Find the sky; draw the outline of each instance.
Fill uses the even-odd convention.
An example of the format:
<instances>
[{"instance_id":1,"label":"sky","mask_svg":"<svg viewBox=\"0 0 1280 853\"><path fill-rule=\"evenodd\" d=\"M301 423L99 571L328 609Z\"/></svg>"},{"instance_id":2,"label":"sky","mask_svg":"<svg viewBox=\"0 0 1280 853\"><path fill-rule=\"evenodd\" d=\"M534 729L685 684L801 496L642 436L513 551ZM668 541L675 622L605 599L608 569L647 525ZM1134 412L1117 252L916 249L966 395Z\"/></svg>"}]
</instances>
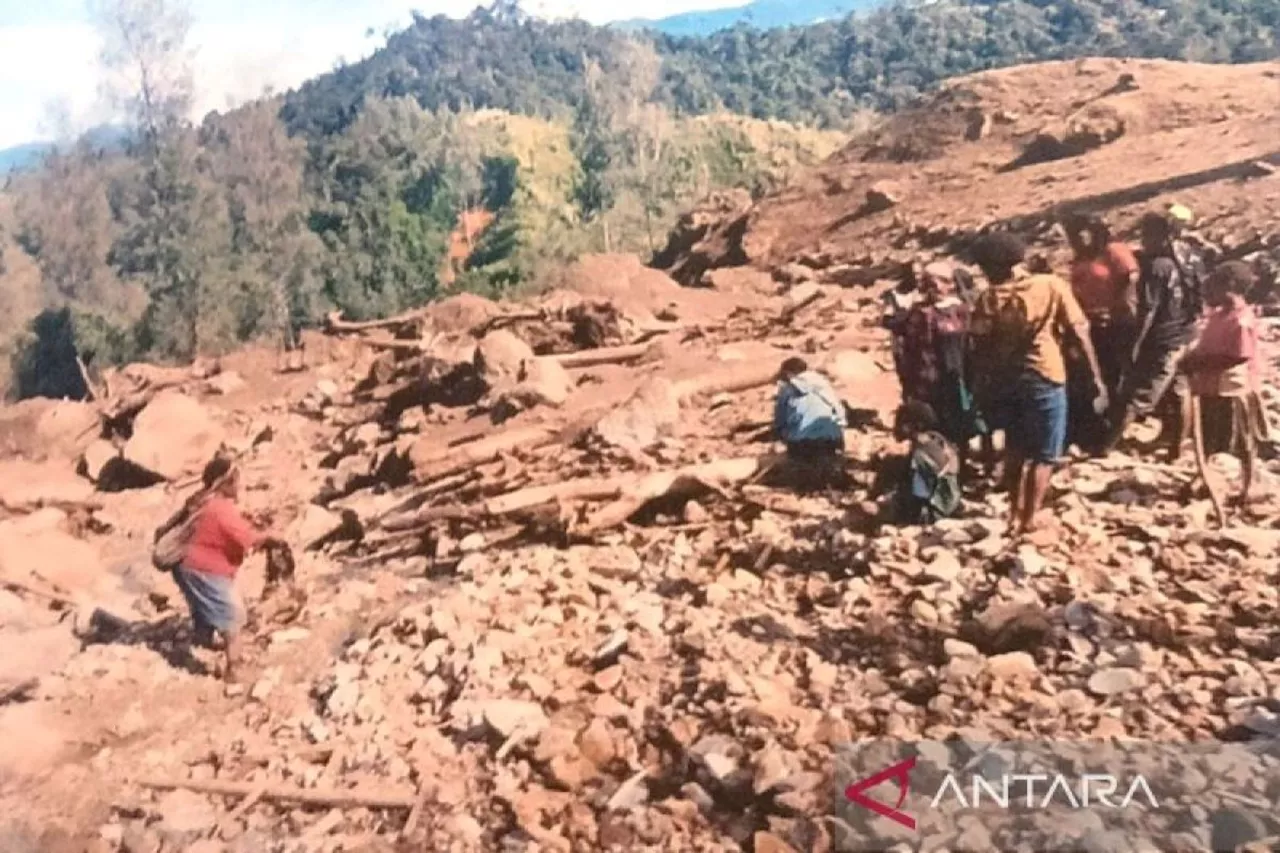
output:
<instances>
[{"instance_id":1,"label":"sky","mask_svg":"<svg viewBox=\"0 0 1280 853\"><path fill-rule=\"evenodd\" d=\"M194 21L188 44L194 50L195 116L250 100L268 89L283 90L332 68L338 60L356 61L381 45L384 32L409 24L413 9L425 14L465 15L477 0L286 0L189 0ZM78 132L113 119L101 96L97 60L100 44L91 22L89 0L0 0L0 149L27 142L56 138L62 128ZM640 0L622 5L606 0L529 0L522 5L531 13L547 17L579 17L598 24L619 18L656 18L692 9L740 5L746 0Z\"/></svg>"}]
</instances>

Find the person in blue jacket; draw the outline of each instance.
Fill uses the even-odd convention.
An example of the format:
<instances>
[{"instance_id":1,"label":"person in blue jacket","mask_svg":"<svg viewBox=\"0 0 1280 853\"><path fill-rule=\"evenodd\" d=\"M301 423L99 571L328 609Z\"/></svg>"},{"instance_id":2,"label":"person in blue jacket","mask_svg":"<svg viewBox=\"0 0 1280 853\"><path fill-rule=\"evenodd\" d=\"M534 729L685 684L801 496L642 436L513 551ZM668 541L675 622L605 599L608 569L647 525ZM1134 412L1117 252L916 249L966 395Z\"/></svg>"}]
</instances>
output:
<instances>
[{"instance_id":1,"label":"person in blue jacket","mask_svg":"<svg viewBox=\"0 0 1280 853\"><path fill-rule=\"evenodd\" d=\"M846 418L844 405L827 378L818 372L810 370L804 359L793 357L784 361L779 371L774 413L774 431L777 438L786 445L788 457L809 470L822 481L841 472L840 462L845 451L844 434Z\"/></svg>"}]
</instances>

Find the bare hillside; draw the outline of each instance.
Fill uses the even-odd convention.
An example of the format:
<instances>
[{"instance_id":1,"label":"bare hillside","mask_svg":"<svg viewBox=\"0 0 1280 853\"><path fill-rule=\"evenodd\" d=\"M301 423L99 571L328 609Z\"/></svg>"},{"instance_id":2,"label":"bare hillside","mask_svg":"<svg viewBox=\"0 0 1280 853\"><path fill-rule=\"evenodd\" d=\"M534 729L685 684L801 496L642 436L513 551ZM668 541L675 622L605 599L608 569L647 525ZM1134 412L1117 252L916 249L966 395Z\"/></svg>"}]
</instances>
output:
<instances>
[{"instance_id":1,"label":"bare hillside","mask_svg":"<svg viewBox=\"0 0 1280 853\"><path fill-rule=\"evenodd\" d=\"M839 277L875 276L879 263L910 257L914 252L955 251L977 229L1007 225L1040 234L1064 210L1103 212L1123 228L1150 207L1176 200L1192 207L1207 234L1241 245L1261 233L1274 234L1280 217L1280 181L1271 176L1280 159L1280 65L1210 66L1168 62L1093 59L1026 66L958 78L922 106L894 117L874 133L854 140L826 163L775 196L722 217L718 232L734 232L730 251L711 248L710 266L730 265L742 260L766 270L797 261ZM678 271L692 241L679 233L660 262Z\"/></svg>"}]
</instances>

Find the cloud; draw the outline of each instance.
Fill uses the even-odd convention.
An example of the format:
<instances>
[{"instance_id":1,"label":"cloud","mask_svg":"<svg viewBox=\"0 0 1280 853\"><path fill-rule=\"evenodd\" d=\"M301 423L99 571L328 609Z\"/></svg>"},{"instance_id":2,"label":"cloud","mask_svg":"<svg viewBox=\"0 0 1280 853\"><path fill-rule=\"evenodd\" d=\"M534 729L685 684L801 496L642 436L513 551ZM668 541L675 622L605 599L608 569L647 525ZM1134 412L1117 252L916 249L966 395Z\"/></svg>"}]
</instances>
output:
<instances>
[{"instance_id":1,"label":"cloud","mask_svg":"<svg viewBox=\"0 0 1280 853\"><path fill-rule=\"evenodd\" d=\"M435 0L426 4L393 0L194 0L195 23L189 39L195 51L196 116L248 101L267 89L284 90L331 69L338 60L356 61L379 47L385 29L406 26L415 7L425 14L464 15L477 5L473 0ZM99 98L98 39L89 23L86 5L67 0L0 0L0 148L54 135L47 120L51 104L62 104L80 130L111 118ZM659 17L692 8L737 5L744 0L646 0L624 9L606 0L527 0L526 9L545 17L579 17L598 24L622 17Z\"/></svg>"},{"instance_id":2,"label":"cloud","mask_svg":"<svg viewBox=\"0 0 1280 853\"><path fill-rule=\"evenodd\" d=\"M30 24L0 27L0 122L0 148L50 135L53 131L44 127L50 106L62 101L73 114L90 114L97 99L97 79L96 58L99 40L87 24L66 23L62 24Z\"/></svg>"}]
</instances>

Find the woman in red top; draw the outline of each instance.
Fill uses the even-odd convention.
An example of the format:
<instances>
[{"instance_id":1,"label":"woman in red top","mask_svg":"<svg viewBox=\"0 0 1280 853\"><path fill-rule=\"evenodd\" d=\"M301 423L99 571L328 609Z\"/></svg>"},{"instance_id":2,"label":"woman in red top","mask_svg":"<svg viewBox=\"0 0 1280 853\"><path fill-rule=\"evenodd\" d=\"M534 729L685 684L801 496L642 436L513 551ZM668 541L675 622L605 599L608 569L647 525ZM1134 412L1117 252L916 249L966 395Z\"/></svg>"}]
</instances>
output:
<instances>
[{"instance_id":1,"label":"woman in red top","mask_svg":"<svg viewBox=\"0 0 1280 853\"><path fill-rule=\"evenodd\" d=\"M240 632L244 611L235 588L235 575L248 552L279 542L260 532L244 518L235 504L240 484L239 472L226 457L216 457L206 466L202 477L204 488L198 507L194 511L198 513L188 541L182 563L174 572L174 578L191 610L197 643L208 646L215 631L224 638L226 655L225 678L234 681L242 658Z\"/></svg>"}]
</instances>

